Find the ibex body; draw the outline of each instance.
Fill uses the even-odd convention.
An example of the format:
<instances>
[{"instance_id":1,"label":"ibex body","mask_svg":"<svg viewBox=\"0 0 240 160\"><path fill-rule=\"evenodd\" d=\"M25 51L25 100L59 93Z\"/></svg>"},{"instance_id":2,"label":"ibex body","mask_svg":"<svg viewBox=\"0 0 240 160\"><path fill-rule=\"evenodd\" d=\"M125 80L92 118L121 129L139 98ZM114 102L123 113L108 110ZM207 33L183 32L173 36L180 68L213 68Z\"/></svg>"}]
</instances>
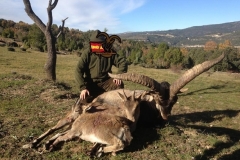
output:
<instances>
[{"instance_id":1,"label":"ibex body","mask_svg":"<svg viewBox=\"0 0 240 160\"><path fill-rule=\"evenodd\" d=\"M108 153L106 152L111 152L114 154L118 151L123 150L125 146L129 145L132 139L130 128L130 126L132 122L126 118L117 116L114 115L101 112L98 112L94 113L86 113L79 115L79 116L74 122L71 128L67 133L62 136L59 136L53 143L50 148L56 146L59 142L66 141L70 140L77 137L83 140L85 140L94 143L98 143L107 145L107 146L103 148L103 152Z\"/></svg>"},{"instance_id":2,"label":"ibex body","mask_svg":"<svg viewBox=\"0 0 240 160\"><path fill-rule=\"evenodd\" d=\"M149 93L148 92L140 90L135 90L135 91L119 89L118 90L114 90L112 91L106 92L94 99L92 103L88 105L93 107L87 111L93 113L98 112L102 112L116 115L117 116L125 117L133 122L131 126L130 127L132 132L135 130L138 119L140 115L140 109L139 105L142 100L146 100L151 101L153 100L152 96L146 95ZM113 100L112 96L113 97L115 98Z\"/></svg>"},{"instance_id":3,"label":"ibex body","mask_svg":"<svg viewBox=\"0 0 240 160\"><path fill-rule=\"evenodd\" d=\"M56 146L59 142L64 141L70 140L76 137L92 142L100 143L109 145L112 144L111 149L107 148L102 151L107 152L115 152L118 150L122 150L125 146L130 144L131 135L131 131L135 130L136 125L140 112L139 103L144 95L145 97L146 92L142 92L142 93L135 96L135 92L131 91L131 94L128 96L122 89L115 93L120 100L117 106L95 100L87 105L80 104L77 102L73 107L71 112L67 114L67 116L60 120L57 125L47 131L40 136L31 143L23 146L25 148L29 148L36 147L38 143L47 136L52 133L56 130L62 128L64 125L71 124L71 129L65 132L57 134L48 140L45 145L47 149L51 146ZM107 135L105 131L110 131ZM105 138L109 137L110 139L107 140ZM114 139L114 143L113 143L112 139ZM112 136L108 135L112 134Z\"/></svg>"},{"instance_id":4,"label":"ibex body","mask_svg":"<svg viewBox=\"0 0 240 160\"><path fill-rule=\"evenodd\" d=\"M107 146L103 148L103 153L112 152L114 156L116 151L123 150L125 146L129 145L132 139L131 132L135 126L132 126L133 122L138 118L140 113L139 110L139 104L140 96L137 98L134 97L134 93L129 97L120 93L118 93L120 98L122 99L122 103L121 108L125 112L122 116L118 116L112 113L110 107L115 108L115 107L109 105L104 103L102 104L94 102L87 106L83 109L83 113L74 121L70 130L63 135L58 137L52 144L49 148L54 148L59 142L66 141L70 140L77 137L83 140L89 141L95 143L105 144ZM107 110L101 110L105 108Z\"/></svg>"}]
</instances>

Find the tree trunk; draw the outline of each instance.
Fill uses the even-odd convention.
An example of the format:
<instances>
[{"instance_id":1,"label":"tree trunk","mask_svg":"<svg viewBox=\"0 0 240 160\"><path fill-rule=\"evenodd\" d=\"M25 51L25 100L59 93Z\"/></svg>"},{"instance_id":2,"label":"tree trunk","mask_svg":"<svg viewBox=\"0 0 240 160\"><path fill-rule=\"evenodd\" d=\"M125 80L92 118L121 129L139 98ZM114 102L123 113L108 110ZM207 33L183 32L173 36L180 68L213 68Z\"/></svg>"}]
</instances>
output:
<instances>
[{"instance_id":1,"label":"tree trunk","mask_svg":"<svg viewBox=\"0 0 240 160\"><path fill-rule=\"evenodd\" d=\"M58 0L54 0L53 4L52 1L53 0L49 0L49 4L47 9L48 17L48 22L46 26L37 15L33 12L30 1L28 0L23 0L23 2L25 6L25 10L28 15L36 24L41 30L45 35L47 43L48 57L44 67L47 75L47 79L49 79L55 81L56 79L56 63L57 57L55 45L57 37L63 32L64 24L64 23L67 18L63 20L62 21L62 27L59 34L58 34L56 38L52 33L52 32L51 28L53 19L52 16L52 11L56 6L58 2Z\"/></svg>"},{"instance_id":2,"label":"tree trunk","mask_svg":"<svg viewBox=\"0 0 240 160\"><path fill-rule=\"evenodd\" d=\"M49 79L55 81L56 79L56 65L57 57L55 45L56 39L52 34L51 32L46 32L45 34L47 43L48 57L44 67L47 75L47 79Z\"/></svg>"}]
</instances>

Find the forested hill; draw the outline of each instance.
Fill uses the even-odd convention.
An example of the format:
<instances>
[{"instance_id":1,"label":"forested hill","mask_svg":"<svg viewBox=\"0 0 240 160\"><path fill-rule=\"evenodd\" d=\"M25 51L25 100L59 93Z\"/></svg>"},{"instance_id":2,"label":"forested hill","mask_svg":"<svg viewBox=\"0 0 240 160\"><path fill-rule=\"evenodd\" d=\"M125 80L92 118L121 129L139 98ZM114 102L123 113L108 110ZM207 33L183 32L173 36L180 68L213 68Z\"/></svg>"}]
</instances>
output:
<instances>
[{"instance_id":1,"label":"forested hill","mask_svg":"<svg viewBox=\"0 0 240 160\"><path fill-rule=\"evenodd\" d=\"M215 25L201 26L178 30L159 31L126 33L118 34L122 39L122 43L114 43L114 47L119 55L126 57L128 64L138 64L144 67L159 68L172 68L174 69L189 68L206 60L211 59L219 55L224 51L228 56L221 64L217 65L212 69L222 71L240 72L240 50L235 46L240 46L240 21L236 22ZM9 51L15 51L15 47L19 47L23 51L30 51L34 50L36 51L47 52L47 46L46 39L42 31L34 24L30 25L21 21L17 23L10 20L5 20L0 18L0 47L4 47L7 46ZM89 46L88 42L93 31L91 30L84 32L77 29L70 29L66 26L64 28L64 32L57 40L55 46L58 54L76 54L80 56L83 51ZM60 27L53 23L52 28L53 35L58 35ZM199 47L191 47L197 45Z\"/></svg>"},{"instance_id":2,"label":"forested hill","mask_svg":"<svg viewBox=\"0 0 240 160\"><path fill-rule=\"evenodd\" d=\"M227 23L210 25L198 26L191 27L184 29L178 29L162 31L150 31L136 32L116 33L123 39L141 41L155 43L160 44L158 43L165 42L170 46L185 47L194 47L192 46L202 47L209 41L213 41L218 44L224 42L225 40L229 40L233 46L240 46L240 20L235 22L231 22ZM5 20L0 18L0 35L5 37L14 38L18 41L26 41L26 37L29 40L36 37L36 33L41 32L36 26L27 24L21 21L17 23L10 20ZM90 32L84 32L78 29L72 29L68 28L66 23L65 33L67 41L69 37L69 43L74 40L74 43L78 42L77 46L71 48L81 48L83 43L88 37ZM52 27L54 32L58 32L58 26L54 24ZM34 33L34 36L31 36L31 33Z\"/></svg>"},{"instance_id":3,"label":"forested hill","mask_svg":"<svg viewBox=\"0 0 240 160\"><path fill-rule=\"evenodd\" d=\"M166 42L170 45L180 46L197 45L203 45L208 41L212 40L218 43L222 42L226 40L230 40L234 46L240 46L240 21L236 21L236 22L225 23L221 24L208 25L200 26L196 26L184 29L180 29L161 31L153 31L135 32L131 32L123 33L119 34L122 39L129 39L141 41L148 41L156 43L165 42Z\"/></svg>"}]
</instances>

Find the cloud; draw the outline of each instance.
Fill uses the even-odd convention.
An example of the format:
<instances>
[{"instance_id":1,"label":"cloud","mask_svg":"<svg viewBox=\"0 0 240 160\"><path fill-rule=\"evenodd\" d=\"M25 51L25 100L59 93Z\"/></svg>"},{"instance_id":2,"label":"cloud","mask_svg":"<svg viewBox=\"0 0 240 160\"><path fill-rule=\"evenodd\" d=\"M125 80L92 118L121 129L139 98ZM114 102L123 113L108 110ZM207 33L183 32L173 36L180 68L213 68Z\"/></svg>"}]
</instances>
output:
<instances>
[{"instance_id":1,"label":"cloud","mask_svg":"<svg viewBox=\"0 0 240 160\"><path fill-rule=\"evenodd\" d=\"M69 17L69 18L66 23L75 28L79 28L81 30L87 30L98 29L111 28L118 25L120 22L118 18L114 15L111 14L111 10L107 9L106 10L105 4L103 4L96 0L88 1L83 0L79 1L75 0L74 1L70 3L65 1L66 2L59 3L56 9L56 13L54 13L56 19L64 19L64 17Z\"/></svg>"},{"instance_id":2,"label":"cloud","mask_svg":"<svg viewBox=\"0 0 240 160\"><path fill-rule=\"evenodd\" d=\"M124 14L132 11L142 6L145 2L144 0L130 0L126 1L121 1L122 5L121 3L121 9L122 7L121 13Z\"/></svg>"},{"instance_id":3,"label":"cloud","mask_svg":"<svg viewBox=\"0 0 240 160\"><path fill-rule=\"evenodd\" d=\"M61 21L67 17L70 17L66 20L65 25L67 27L77 29L84 31L96 29L104 30L102 29L106 28L111 32L117 31L117 28L121 26L121 21L119 17L123 14L127 14L142 6L145 2L145 0L100 0L62 0L58 2L56 7L53 11L53 24L61 25ZM21 20L28 23L34 23L27 15L24 10L24 5L22 1L16 0L0 0L0 5L2 9L0 11L1 18L12 20L17 22ZM33 10L40 19L45 23L48 21L47 8L49 0L30 0Z\"/></svg>"}]
</instances>

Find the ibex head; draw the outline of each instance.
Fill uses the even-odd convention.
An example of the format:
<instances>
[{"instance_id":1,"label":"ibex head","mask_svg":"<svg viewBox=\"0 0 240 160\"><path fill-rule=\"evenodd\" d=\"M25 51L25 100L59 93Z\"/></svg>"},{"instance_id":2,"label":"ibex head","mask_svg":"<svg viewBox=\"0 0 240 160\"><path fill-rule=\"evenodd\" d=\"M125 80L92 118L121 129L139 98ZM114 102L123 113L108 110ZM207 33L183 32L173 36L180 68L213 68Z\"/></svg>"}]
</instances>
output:
<instances>
[{"instance_id":1,"label":"ibex head","mask_svg":"<svg viewBox=\"0 0 240 160\"><path fill-rule=\"evenodd\" d=\"M139 75L134 73L127 73L114 75L109 73L110 77L125 80L130 81L141 84L148 87L152 89L152 92L148 92L154 97L154 99L156 103L156 107L160 112L163 119L167 119L171 112L173 105L177 102L178 98L177 94L183 92L182 88L188 83L201 74L219 62L223 59L225 55L223 53L222 55L215 59L208 61L206 61L193 67L193 68L187 71L178 79L173 83L171 85L167 82L162 82L160 83L153 79L149 77L143 75Z\"/></svg>"}]
</instances>

